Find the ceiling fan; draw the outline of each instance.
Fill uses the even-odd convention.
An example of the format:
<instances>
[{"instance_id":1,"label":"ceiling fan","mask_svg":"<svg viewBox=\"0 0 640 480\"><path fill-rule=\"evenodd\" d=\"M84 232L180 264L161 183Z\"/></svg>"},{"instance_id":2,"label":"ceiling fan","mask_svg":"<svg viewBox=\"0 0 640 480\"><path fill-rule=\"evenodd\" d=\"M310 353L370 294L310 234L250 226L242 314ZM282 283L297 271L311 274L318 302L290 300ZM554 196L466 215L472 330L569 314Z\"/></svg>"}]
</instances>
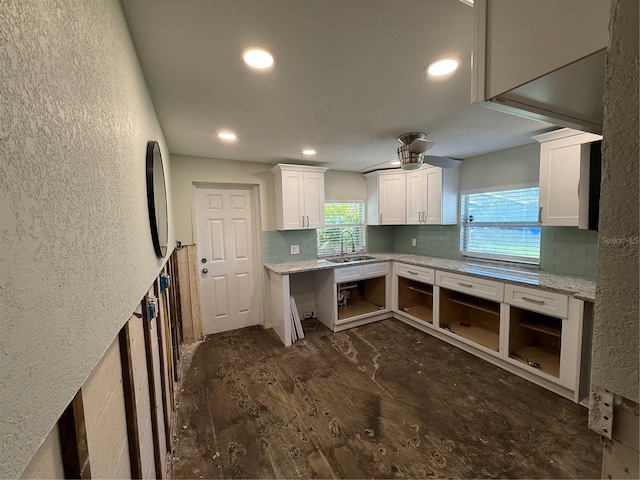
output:
<instances>
[{"instance_id":1,"label":"ceiling fan","mask_svg":"<svg viewBox=\"0 0 640 480\"><path fill-rule=\"evenodd\" d=\"M459 166L462 161L457 159L429 155L425 155L425 152L434 146L435 142L428 140L426 134L421 132L410 132L401 135L397 138L401 145L397 150L398 160L402 169L407 170L413 170L421 167L425 163L443 168L451 168ZM384 165L388 165L390 162L383 162L378 164L370 166L362 170L372 170Z\"/></svg>"}]
</instances>

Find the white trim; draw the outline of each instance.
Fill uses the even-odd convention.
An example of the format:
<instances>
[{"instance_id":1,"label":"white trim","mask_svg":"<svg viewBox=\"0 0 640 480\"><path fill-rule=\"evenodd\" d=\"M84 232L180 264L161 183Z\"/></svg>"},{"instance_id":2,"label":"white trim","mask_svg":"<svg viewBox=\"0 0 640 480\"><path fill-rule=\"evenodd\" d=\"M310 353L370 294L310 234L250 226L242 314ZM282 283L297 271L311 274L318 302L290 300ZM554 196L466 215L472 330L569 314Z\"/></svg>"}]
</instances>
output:
<instances>
[{"instance_id":1,"label":"white trim","mask_svg":"<svg viewBox=\"0 0 640 480\"><path fill-rule=\"evenodd\" d=\"M515 190L529 188L539 188L539 182L534 182L530 183L520 184L501 186L496 186L476 189L460 190L460 196L465 195L475 194L482 193L496 193L509 190Z\"/></svg>"},{"instance_id":2,"label":"white trim","mask_svg":"<svg viewBox=\"0 0 640 480\"><path fill-rule=\"evenodd\" d=\"M480 253L465 251L460 251L461 256L472 258L475 258L491 260L498 260L531 265L540 265L540 260L535 258L527 257L521 257L505 255L497 254L484 253Z\"/></svg>"}]
</instances>

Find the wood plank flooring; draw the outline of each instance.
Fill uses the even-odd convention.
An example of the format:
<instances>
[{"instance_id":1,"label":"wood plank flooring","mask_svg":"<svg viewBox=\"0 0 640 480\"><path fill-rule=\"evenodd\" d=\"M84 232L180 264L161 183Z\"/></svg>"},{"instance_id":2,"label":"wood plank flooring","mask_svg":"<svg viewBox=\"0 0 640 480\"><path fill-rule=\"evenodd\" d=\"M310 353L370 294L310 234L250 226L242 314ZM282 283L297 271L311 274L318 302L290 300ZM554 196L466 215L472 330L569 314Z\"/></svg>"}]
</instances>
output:
<instances>
[{"instance_id":1,"label":"wood plank flooring","mask_svg":"<svg viewBox=\"0 0 640 480\"><path fill-rule=\"evenodd\" d=\"M289 348L284 348L273 331L254 327L207 337L206 341L185 347L178 411L178 438L173 467L174 478L596 478L600 478L602 450L598 435L588 430L586 409L399 322L391 319L334 334L316 321L303 321L307 337Z\"/></svg>"}]
</instances>

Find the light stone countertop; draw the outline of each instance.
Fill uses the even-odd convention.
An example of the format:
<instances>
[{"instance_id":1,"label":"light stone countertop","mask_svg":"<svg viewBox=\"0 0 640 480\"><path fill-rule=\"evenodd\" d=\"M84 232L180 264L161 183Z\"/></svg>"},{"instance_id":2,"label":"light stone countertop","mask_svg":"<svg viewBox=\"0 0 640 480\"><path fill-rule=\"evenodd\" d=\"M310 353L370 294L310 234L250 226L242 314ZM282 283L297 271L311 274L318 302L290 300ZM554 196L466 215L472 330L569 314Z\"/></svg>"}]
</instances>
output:
<instances>
[{"instance_id":1,"label":"light stone countertop","mask_svg":"<svg viewBox=\"0 0 640 480\"><path fill-rule=\"evenodd\" d=\"M450 272L464 274L481 278L488 278L518 285L523 285L571 295L579 299L590 302L595 302L596 281L546 272L526 266L521 267L510 263L485 261L475 259L457 260L419 255L391 253L366 253L373 259L343 264L332 262L322 259L294 262L264 264L266 269L280 275L291 274L344 267L382 261L393 261Z\"/></svg>"}]
</instances>

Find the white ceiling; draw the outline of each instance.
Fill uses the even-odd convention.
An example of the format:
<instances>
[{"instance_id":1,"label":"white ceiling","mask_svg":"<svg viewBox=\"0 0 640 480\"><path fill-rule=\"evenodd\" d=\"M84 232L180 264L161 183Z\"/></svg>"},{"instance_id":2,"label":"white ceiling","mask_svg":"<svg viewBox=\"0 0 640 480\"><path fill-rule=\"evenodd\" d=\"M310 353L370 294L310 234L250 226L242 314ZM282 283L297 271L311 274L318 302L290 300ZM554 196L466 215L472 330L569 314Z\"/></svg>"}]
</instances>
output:
<instances>
[{"instance_id":1,"label":"white ceiling","mask_svg":"<svg viewBox=\"0 0 640 480\"><path fill-rule=\"evenodd\" d=\"M530 136L548 129L549 125L504 114L470 103L473 9L455 0L122 0L124 11L171 154L271 163L310 163L339 170L360 171L368 166L395 159L398 135L410 131L424 131L436 144L428 154L461 158L530 143ZM269 72L255 72L244 65L240 53L251 45L269 49L276 55L276 66ZM447 79L436 81L424 76L425 65L445 55L461 58L462 66ZM231 144L220 141L214 132L226 128L236 131L239 140ZM307 146L319 152L311 160L300 153Z\"/></svg>"}]
</instances>

